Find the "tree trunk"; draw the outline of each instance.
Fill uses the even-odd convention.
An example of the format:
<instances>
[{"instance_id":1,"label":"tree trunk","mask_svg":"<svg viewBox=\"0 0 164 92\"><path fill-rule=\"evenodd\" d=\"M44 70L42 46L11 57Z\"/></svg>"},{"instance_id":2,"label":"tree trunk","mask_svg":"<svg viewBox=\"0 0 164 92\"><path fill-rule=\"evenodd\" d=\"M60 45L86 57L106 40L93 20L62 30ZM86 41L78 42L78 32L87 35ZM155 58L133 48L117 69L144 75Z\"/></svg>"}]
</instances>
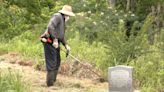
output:
<instances>
[{"instance_id":1,"label":"tree trunk","mask_svg":"<svg viewBox=\"0 0 164 92\"><path fill-rule=\"evenodd\" d=\"M154 18L153 21L153 22L151 26L149 27L148 32L148 40L150 45L153 45L154 44L154 40L155 32L154 34L155 29L155 25L156 23ZM155 16L156 15L156 11L155 6L151 6L151 16Z\"/></svg>"},{"instance_id":2,"label":"tree trunk","mask_svg":"<svg viewBox=\"0 0 164 92\"><path fill-rule=\"evenodd\" d=\"M163 15L162 11L163 13L162 8L163 8L161 4L159 2L156 6L152 6L151 9L152 9L151 13L153 17L154 15L154 19L152 25L152 31L154 31L152 34L150 30L150 32L152 35L151 34L149 38L151 38L149 40L151 45L152 43L153 45L155 37L158 42L161 38L161 30L163 26Z\"/></svg>"},{"instance_id":3,"label":"tree trunk","mask_svg":"<svg viewBox=\"0 0 164 92\"><path fill-rule=\"evenodd\" d=\"M130 0L127 0L126 11L129 11L130 9Z\"/></svg>"},{"instance_id":4,"label":"tree trunk","mask_svg":"<svg viewBox=\"0 0 164 92\"><path fill-rule=\"evenodd\" d=\"M109 0L109 4L111 8L115 8L116 2L116 0Z\"/></svg>"},{"instance_id":5,"label":"tree trunk","mask_svg":"<svg viewBox=\"0 0 164 92\"><path fill-rule=\"evenodd\" d=\"M157 10L157 18L156 22L157 30L157 40L160 40L160 36L161 32L163 19L162 16L162 10L161 12L162 5L159 3L158 2L157 8L156 12Z\"/></svg>"},{"instance_id":6,"label":"tree trunk","mask_svg":"<svg viewBox=\"0 0 164 92\"><path fill-rule=\"evenodd\" d=\"M134 13L135 7L135 0L127 0L126 11L133 11Z\"/></svg>"},{"instance_id":7,"label":"tree trunk","mask_svg":"<svg viewBox=\"0 0 164 92\"><path fill-rule=\"evenodd\" d=\"M130 9L133 13L135 10L135 0L131 0L131 6L130 4L131 7Z\"/></svg>"}]
</instances>

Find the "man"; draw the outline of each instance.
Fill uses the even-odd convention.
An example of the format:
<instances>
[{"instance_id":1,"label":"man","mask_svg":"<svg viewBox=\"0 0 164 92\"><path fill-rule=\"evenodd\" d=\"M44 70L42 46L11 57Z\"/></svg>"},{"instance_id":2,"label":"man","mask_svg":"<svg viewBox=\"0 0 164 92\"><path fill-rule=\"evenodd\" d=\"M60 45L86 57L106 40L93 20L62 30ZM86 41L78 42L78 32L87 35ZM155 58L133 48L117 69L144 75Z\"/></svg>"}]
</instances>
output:
<instances>
[{"instance_id":1,"label":"man","mask_svg":"<svg viewBox=\"0 0 164 92\"><path fill-rule=\"evenodd\" d=\"M69 20L69 16L75 16L75 15L72 11L72 7L68 5L64 5L62 9L63 10L58 11L58 13L55 13L50 20L46 30L44 34L42 34L40 38L43 43L44 47L45 57L46 64L47 74L46 78L47 86L53 86L53 84L56 80L57 75L60 64L61 59L60 58L60 43L62 43L66 49L68 53L70 50L70 48L66 42L64 37L65 31L65 22Z\"/></svg>"}]
</instances>

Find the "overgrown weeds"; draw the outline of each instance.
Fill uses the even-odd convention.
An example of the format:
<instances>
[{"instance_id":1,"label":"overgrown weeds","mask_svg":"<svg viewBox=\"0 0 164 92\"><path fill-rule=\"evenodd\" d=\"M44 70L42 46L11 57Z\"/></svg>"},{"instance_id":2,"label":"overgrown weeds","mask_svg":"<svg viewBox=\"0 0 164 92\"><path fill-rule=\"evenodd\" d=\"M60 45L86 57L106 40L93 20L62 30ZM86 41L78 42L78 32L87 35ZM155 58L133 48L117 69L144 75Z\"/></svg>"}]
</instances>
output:
<instances>
[{"instance_id":1,"label":"overgrown weeds","mask_svg":"<svg viewBox=\"0 0 164 92\"><path fill-rule=\"evenodd\" d=\"M29 84L26 83L28 82L23 81L22 75L18 72L13 71L9 69L10 70L0 71L0 92L10 92L8 91L13 92L30 92L30 88Z\"/></svg>"}]
</instances>

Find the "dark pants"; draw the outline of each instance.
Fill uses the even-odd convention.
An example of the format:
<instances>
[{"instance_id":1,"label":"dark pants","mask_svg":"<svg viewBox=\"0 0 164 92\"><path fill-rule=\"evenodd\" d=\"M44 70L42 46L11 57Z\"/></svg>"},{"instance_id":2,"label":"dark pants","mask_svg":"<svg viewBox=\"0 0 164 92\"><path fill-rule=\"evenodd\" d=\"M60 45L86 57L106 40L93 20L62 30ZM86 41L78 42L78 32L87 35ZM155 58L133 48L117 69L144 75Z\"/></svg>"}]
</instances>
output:
<instances>
[{"instance_id":1,"label":"dark pants","mask_svg":"<svg viewBox=\"0 0 164 92\"><path fill-rule=\"evenodd\" d=\"M46 63L46 67L47 71L51 71L58 70L60 66L60 60L61 62L60 53L60 48L56 49L55 50L55 46L54 48L51 44L45 43L43 43L44 47L45 59Z\"/></svg>"}]
</instances>

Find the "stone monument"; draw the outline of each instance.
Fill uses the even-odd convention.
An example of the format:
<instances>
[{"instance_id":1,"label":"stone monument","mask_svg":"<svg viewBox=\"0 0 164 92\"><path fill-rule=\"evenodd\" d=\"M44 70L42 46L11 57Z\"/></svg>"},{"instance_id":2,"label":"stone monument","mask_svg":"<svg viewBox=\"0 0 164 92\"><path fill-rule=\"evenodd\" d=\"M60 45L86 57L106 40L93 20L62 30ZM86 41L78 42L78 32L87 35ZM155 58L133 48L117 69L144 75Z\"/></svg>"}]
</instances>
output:
<instances>
[{"instance_id":1,"label":"stone monument","mask_svg":"<svg viewBox=\"0 0 164 92\"><path fill-rule=\"evenodd\" d=\"M133 85L132 80L133 80L132 77L132 73L133 67L120 65L119 66L111 67L109 67L108 72L109 89L109 92L133 92L133 88L132 83Z\"/></svg>"}]
</instances>

